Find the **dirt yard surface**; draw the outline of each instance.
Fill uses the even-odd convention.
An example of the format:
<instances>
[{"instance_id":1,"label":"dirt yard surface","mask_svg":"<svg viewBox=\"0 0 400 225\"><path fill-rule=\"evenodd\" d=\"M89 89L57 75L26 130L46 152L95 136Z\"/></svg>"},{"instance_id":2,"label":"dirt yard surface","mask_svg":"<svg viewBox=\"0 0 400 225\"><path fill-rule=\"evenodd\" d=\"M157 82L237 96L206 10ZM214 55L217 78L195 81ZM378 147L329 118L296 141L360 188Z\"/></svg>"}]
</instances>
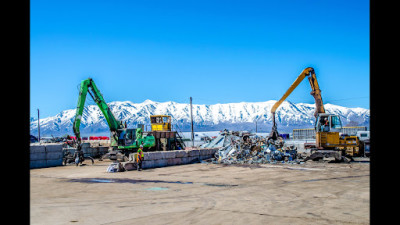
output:
<instances>
[{"instance_id":1,"label":"dirt yard surface","mask_svg":"<svg viewBox=\"0 0 400 225\"><path fill-rule=\"evenodd\" d=\"M221 165L201 163L135 171L128 171L116 173L107 173L106 170L111 161L96 161L94 165L66 166L30 170L30 224L141 224L208 224L358 224L370 224L370 167L368 163L339 164L310 162L300 165L274 164L252 165Z\"/></svg>"}]
</instances>

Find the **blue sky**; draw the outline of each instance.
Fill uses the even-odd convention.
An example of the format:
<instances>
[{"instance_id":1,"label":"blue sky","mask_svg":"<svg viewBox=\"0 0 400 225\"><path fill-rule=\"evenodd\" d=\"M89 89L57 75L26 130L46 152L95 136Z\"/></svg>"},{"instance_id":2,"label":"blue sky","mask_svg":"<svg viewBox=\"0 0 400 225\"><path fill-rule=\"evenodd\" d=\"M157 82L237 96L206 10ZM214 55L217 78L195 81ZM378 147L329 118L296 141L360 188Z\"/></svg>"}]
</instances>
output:
<instances>
[{"instance_id":1,"label":"blue sky","mask_svg":"<svg viewBox=\"0 0 400 225\"><path fill-rule=\"evenodd\" d=\"M188 104L190 95L194 104L208 104L242 102L259 102L279 99L306 66L314 67L322 93L323 102L349 107L369 108L369 1L316 0L242 1L143 1L76 1L72 0L46 1L31 0L30 39L31 68L30 81L30 98L31 116L36 118L38 107L42 118L55 115L63 110L75 108L78 100L78 86L80 81L92 77L107 102L127 100L138 103L148 99L161 102L170 101ZM308 81L304 80L287 100L296 103L314 103Z\"/></svg>"}]
</instances>

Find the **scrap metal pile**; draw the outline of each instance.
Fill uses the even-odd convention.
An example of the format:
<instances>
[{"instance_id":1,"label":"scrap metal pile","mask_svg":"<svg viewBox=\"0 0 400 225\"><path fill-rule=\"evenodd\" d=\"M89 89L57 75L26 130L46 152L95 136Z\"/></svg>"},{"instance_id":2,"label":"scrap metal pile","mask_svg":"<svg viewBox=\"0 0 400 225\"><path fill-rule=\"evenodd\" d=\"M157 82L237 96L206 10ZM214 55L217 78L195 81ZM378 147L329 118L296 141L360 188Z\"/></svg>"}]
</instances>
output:
<instances>
[{"instance_id":1,"label":"scrap metal pile","mask_svg":"<svg viewBox=\"0 0 400 225\"><path fill-rule=\"evenodd\" d=\"M266 138L244 131L229 131L225 130L216 139L214 143L208 143L206 147L221 147L216 153L215 158L210 162L214 163L229 164L253 164L280 163L287 163L298 164L303 163L303 157L297 153L297 149L292 146L284 147L284 141L281 137L276 140L266 137Z\"/></svg>"}]
</instances>

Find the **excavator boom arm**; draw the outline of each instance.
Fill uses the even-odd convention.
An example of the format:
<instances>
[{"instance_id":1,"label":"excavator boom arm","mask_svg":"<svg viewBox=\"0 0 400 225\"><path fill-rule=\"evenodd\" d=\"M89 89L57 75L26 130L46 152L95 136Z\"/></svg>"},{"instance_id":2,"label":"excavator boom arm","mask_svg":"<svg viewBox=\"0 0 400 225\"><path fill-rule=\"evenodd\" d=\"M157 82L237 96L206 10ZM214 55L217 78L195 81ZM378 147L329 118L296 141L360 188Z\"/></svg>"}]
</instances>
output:
<instances>
[{"instance_id":1,"label":"excavator boom arm","mask_svg":"<svg viewBox=\"0 0 400 225\"><path fill-rule=\"evenodd\" d=\"M293 83L281 98L280 100L275 103L271 109L271 113L274 115L277 109L281 104L292 92L301 82L306 76L310 74L311 71L314 71L313 68L309 67L305 69L302 72Z\"/></svg>"},{"instance_id":2,"label":"excavator boom arm","mask_svg":"<svg viewBox=\"0 0 400 225\"><path fill-rule=\"evenodd\" d=\"M279 101L276 102L271 109L273 123L271 135L269 135L275 139L276 139L278 134L277 133L275 118L275 113L277 109L281 104L292 92L304 79L307 76L309 76L309 81L312 89L311 94L314 97L316 105L316 109L314 115L316 118L319 113L325 113L325 108L324 110L321 94L314 70L312 67L305 68L302 72L292 84Z\"/></svg>"},{"instance_id":3,"label":"excavator boom arm","mask_svg":"<svg viewBox=\"0 0 400 225\"><path fill-rule=\"evenodd\" d=\"M320 91L318 83L316 77L316 76L314 71L312 71L311 75L309 78L309 82L311 86L312 92L311 90L311 95L313 96L315 100L316 108L314 115L317 119L318 114L323 113L325 113L325 109L324 108L321 93L321 89Z\"/></svg>"},{"instance_id":4,"label":"excavator boom arm","mask_svg":"<svg viewBox=\"0 0 400 225\"><path fill-rule=\"evenodd\" d=\"M121 122L116 119L109 108L100 92L92 79L88 77L88 79L82 81L81 83L75 119L73 125L73 130L79 144L80 142L80 132L79 128L86 98L88 92L96 103L105 117L111 131L117 131L121 126Z\"/></svg>"}]
</instances>

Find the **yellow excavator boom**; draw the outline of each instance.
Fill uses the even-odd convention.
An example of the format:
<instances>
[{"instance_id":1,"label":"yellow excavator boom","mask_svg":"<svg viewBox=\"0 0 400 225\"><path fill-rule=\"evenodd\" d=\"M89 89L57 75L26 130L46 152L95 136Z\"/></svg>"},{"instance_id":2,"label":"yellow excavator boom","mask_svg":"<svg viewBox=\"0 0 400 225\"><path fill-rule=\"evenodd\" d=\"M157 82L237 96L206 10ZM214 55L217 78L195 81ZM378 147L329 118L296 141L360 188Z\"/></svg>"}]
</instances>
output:
<instances>
[{"instance_id":1,"label":"yellow excavator boom","mask_svg":"<svg viewBox=\"0 0 400 225\"><path fill-rule=\"evenodd\" d=\"M304 69L301 73L281 98L280 100L275 103L271 109L272 118L273 122L272 131L270 135L273 139L277 139L278 134L276 126L275 117L275 115L276 111L281 104L292 92L303 80L306 76L309 76L309 81L312 89L311 94L314 97L316 105L316 109L314 115L316 117L317 117L319 113L325 113L325 109L324 109L321 95L321 91L319 88L314 69L311 67L306 67L308 68Z\"/></svg>"}]
</instances>

